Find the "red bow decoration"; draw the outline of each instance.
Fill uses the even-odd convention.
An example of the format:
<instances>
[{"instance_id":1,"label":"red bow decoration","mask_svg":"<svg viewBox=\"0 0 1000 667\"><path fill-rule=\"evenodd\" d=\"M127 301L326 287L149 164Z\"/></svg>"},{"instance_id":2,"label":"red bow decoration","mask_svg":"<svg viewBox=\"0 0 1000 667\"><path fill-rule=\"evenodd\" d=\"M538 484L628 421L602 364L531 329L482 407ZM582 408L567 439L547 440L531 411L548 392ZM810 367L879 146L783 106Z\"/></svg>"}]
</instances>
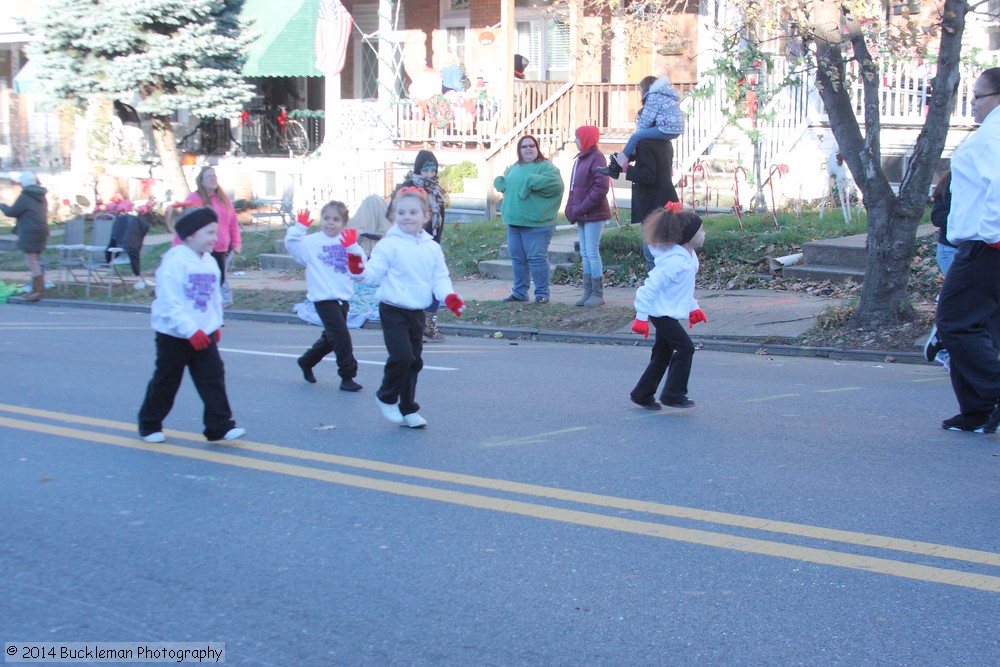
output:
<instances>
[{"instance_id":1,"label":"red bow decoration","mask_svg":"<svg viewBox=\"0 0 1000 667\"><path fill-rule=\"evenodd\" d=\"M240 113L241 122L241 126L245 126L250 125L250 116L248 111L244 110Z\"/></svg>"},{"instance_id":2,"label":"red bow decoration","mask_svg":"<svg viewBox=\"0 0 1000 667\"><path fill-rule=\"evenodd\" d=\"M287 123L288 115L286 109L281 109L281 111L277 118L277 120L283 131Z\"/></svg>"},{"instance_id":3,"label":"red bow decoration","mask_svg":"<svg viewBox=\"0 0 1000 667\"><path fill-rule=\"evenodd\" d=\"M407 186L402 188L398 191L397 196L410 195L416 195L421 197L425 199L427 198L427 193L425 189L420 187L414 186Z\"/></svg>"},{"instance_id":4,"label":"red bow decoration","mask_svg":"<svg viewBox=\"0 0 1000 667\"><path fill-rule=\"evenodd\" d=\"M683 204L680 202L668 202L664 205L664 209L670 212L675 214L680 213L683 209Z\"/></svg>"}]
</instances>

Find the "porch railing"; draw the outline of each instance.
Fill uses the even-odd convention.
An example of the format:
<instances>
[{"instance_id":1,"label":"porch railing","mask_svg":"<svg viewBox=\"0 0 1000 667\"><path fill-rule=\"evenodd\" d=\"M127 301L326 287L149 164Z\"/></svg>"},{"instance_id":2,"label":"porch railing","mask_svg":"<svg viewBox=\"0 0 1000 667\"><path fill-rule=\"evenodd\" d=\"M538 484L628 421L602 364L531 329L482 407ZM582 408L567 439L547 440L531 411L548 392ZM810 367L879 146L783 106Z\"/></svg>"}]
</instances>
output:
<instances>
[{"instance_id":1,"label":"porch railing","mask_svg":"<svg viewBox=\"0 0 1000 667\"><path fill-rule=\"evenodd\" d=\"M932 83L936 73L936 64L886 59L879 62L880 89L879 96L881 120L883 124L893 123L897 124L922 125L933 93ZM960 82L950 122L954 126L970 126L974 124L971 108L973 90L979 69L963 62L961 66ZM851 96L855 113L861 118L864 112L863 88L859 79L857 62L851 62L850 75L853 81Z\"/></svg>"}]
</instances>

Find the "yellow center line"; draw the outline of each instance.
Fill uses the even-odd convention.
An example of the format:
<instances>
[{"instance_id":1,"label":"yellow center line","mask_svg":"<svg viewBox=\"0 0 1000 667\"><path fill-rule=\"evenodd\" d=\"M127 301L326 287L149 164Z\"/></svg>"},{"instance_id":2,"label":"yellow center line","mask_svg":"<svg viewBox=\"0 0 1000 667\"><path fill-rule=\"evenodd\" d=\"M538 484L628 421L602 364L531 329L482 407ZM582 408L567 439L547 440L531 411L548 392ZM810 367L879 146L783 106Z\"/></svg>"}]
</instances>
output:
<instances>
[{"instance_id":1,"label":"yellow center line","mask_svg":"<svg viewBox=\"0 0 1000 667\"><path fill-rule=\"evenodd\" d=\"M1000 568L1000 554L978 550L809 525L619 497L416 467L255 442L241 440L215 446L362 469L377 472L568 502L669 517L879 549L883 549L991 566ZM20 414L103 428L133 432L137 429L134 424L0 403L0 410ZM172 439L204 443L204 437L198 434L166 429L165 434Z\"/></svg>"},{"instance_id":2,"label":"yellow center line","mask_svg":"<svg viewBox=\"0 0 1000 667\"><path fill-rule=\"evenodd\" d=\"M292 464L262 460L222 452L214 449L204 450L166 444L148 445L136 439L1 417L0 426L48 434L69 439L101 443L158 454L176 456L259 471L280 474L386 493L571 524L711 547L883 574L897 577L1000 593L1000 577L977 574L874 557L849 554L660 524L498 498L373 478Z\"/></svg>"}]
</instances>

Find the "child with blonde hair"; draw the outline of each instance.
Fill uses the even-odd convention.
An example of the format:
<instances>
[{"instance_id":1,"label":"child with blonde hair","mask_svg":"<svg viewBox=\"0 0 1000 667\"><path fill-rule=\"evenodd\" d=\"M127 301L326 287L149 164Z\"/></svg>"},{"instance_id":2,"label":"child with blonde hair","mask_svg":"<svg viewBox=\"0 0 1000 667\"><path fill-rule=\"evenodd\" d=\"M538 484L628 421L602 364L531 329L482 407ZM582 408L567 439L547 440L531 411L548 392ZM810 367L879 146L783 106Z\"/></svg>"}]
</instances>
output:
<instances>
[{"instance_id":1,"label":"child with blonde hair","mask_svg":"<svg viewBox=\"0 0 1000 667\"><path fill-rule=\"evenodd\" d=\"M330 201L321 209L320 230L317 234L306 235L312 223L310 211L302 210L298 213L297 224L290 227L284 240L285 246L290 255L306 268L307 298L313 302L324 329L323 334L297 361L305 380L311 384L317 381L312 369L330 352L335 352L341 391L359 392L363 387L354 380L358 371L358 364L353 354L352 339L346 322L350 307L349 302L353 294L353 285L348 268L348 253L353 252L363 258L365 254L357 239L357 229L347 228L349 213L346 205L338 201Z\"/></svg>"},{"instance_id":2,"label":"child with blonde hair","mask_svg":"<svg viewBox=\"0 0 1000 667\"><path fill-rule=\"evenodd\" d=\"M423 227L431 219L431 205L426 192L420 187L405 187L397 191L393 203L394 223L373 249L369 260L365 262L363 255L353 252L348 255L349 269L354 279L369 284L378 284L376 295L380 302L379 311L384 340L388 354L381 385L376 394L375 400L383 416L392 423L411 428L423 428L428 423L418 412L420 406L414 401L418 374L423 367L422 356L424 312L436 296L459 318L466 307L463 300L455 293L441 248Z\"/></svg>"},{"instance_id":3,"label":"child with blonde hair","mask_svg":"<svg viewBox=\"0 0 1000 667\"><path fill-rule=\"evenodd\" d=\"M655 340L649 364L630 395L632 402L647 410L661 410L661 404L678 408L692 408L696 404L687 397L688 383L695 348L679 320L688 319L690 329L698 322L708 322L694 295L695 279L699 266L696 250L703 246L705 235L701 218L694 213L682 211L681 203L668 202L667 206L650 214L643 223L645 239L653 255L655 264L644 283L637 291L635 299L636 316L631 330L648 338L650 322L655 328ZM659 402L654 397L665 372L667 377Z\"/></svg>"}]
</instances>

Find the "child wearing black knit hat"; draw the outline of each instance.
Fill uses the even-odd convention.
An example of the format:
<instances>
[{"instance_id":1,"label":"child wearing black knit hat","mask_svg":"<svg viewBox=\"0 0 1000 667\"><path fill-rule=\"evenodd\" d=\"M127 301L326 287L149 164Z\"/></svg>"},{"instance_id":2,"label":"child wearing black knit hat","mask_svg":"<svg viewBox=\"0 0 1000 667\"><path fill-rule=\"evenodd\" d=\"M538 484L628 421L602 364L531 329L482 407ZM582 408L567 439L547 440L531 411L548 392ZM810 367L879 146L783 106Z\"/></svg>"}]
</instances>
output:
<instances>
[{"instance_id":1,"label":"child wearing black knit hat","mask_svg":"<svg viewBox=\"0 0 1000 667\"><path fill-rule=\"evenodd\" d=\"M205 405L203 416L205 438L210 441L234 440L243 436L246 430L235 425L226 392L223 365L218 349L223 321L220 287L220 269L211 252L217 239L218 225L216 213L208 207L188 210L176 223L175 230L182 241L164 255L156 274L156 297L151 308L151 324L155 332L156 356L155 369L139 413L139 435L146 443L164 443L163 422L172 407L186 367Z\"/></svg>"},{"instance_id":2,"label":"child wearing black knit hat","mask_svg":"<svg viewBox=\"0 0 1000 667\"><path fill-rule=\"evenodd\" d=\"M649 364L630 395L632 402L647 410L661 410L661 404L678 408L689 408L695 405L687 396L689 378L695 348L679 320L688 319L690 329L696 323L708 321L694 297L695 279L699 266L696 250L703 246L705 235L701 218L696 213L683 211L680 203L669 202L665 208L652 212L643 223L645 239L654 257L655 265L644 283L637 291L635 301L636 317L631 330L648 338L650 322L655 327L655 340ZM654 397L665 372L667 377L659 402Z\"/></svg>"}]
</instances>

